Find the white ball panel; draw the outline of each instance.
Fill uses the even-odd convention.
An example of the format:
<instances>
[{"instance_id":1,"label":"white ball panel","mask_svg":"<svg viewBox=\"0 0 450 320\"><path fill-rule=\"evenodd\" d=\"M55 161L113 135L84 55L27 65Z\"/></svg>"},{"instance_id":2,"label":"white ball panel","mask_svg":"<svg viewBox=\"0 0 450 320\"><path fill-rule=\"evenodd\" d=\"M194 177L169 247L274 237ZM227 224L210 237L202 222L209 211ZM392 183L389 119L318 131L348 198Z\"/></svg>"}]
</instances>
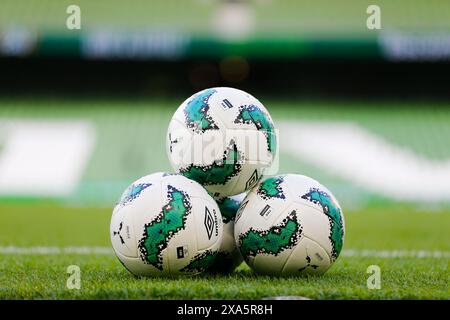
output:
<instances>
[{"instance_id":1,"label":"white ball panel","mask_svg":"<svg viewBox=\"0 0 450 320\"><path fill-rule=\"evenodd\" d=\"M125 256L134 257L138 257L137 242L143 232L142 228L138 227L144 224L148 219L152 219L159 211L161 207L161 180L164 173L155 173L141 178L132 183L123 193L119 202L114 209L110 226L110 234L111 240L114 250ZM159 208L155 211L147 210L150 208ZM122 228L119 227L122 222Z\"/></svg>"},{"instance_id":2,"label":"white ball panel","mask_svg":"<svg viewBox=\"0 0 450 320\"><path fill-rule=\"evenodd\" d=\"M288 275L295 275L300 273L305 274L322 274L328 269L331 263L327 252L317 243L305 237L302 237L299 243L291 253L283 268L282 273Z\"/></svg>"},{"instance_id":3,"label":"white ball panel","mask_svg":"<svg viewBox=\"0 0 450 320\"><path fill-rule=\"evenodd\" d=\"M136 258L128 257L124 256L117 252L116 251L116 255L121 262L128 271L137 276L146 276L163 275L162 271L152 266L153 265L144 264L140 258ZM166 267L167 269L167 265L166 263Z\"/></svg>"},{"instance_id":4,"label":"white ball panel","mask_svg":"<svg viewBox=\"0 0 450 320\"><path fill-rule=\"evenodd\" d=\"M296 210L299 214L299 221L302 226L302 235L316 242L326 251L328 255L331 255L331 249L332 251L331 243L329 238L330 234L330 223L328 217L319 209L310 205L311 204L300 205L297 203L293 203L291 206L291 210Z\"/></svg>"},{"instance_id":5,"label":"white ball panel","mask_svg":"<svg viewBox=\"0 0 450 320\"><path fill-rule=\"evenodd\" d=\"M136 258L138 257L136 242L136 235L134 227L134 221L132 213L130 214L127 209L129 207L125 207L120 210L116 211L111 220L110 229L111 240L113 248L122 255L127 257Z\"/></svg>"},{"instance_id":6,"label":"white ball panel","mask_svg":"<svg viewBox=\"0 0 450 320\"><path fill-rule=\"evenodd\" d=\"M293 250L289 249L281 252L276 256L268 254L259 254L254 257L253 263L253 267L257 269L259 274L276 275L282 273L284 265L289 258Z\"/></svg>"}]
</instances>

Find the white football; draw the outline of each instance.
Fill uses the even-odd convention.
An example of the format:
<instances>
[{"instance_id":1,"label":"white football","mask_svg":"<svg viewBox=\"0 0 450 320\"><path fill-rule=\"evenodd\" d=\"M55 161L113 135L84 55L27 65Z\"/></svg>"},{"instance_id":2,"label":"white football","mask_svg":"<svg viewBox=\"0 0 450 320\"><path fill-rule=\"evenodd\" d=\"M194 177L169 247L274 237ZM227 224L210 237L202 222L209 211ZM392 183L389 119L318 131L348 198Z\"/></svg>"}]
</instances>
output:
<instances>
[{"instance_id":1,"label":"white football","mask_svg":"<svg viewBox=\"0 0 450 320\"><path fill-rule=\"evenodd\" d=\"M206 89L195 94L184 101L176 111L171 120L168 129L166 143L168 157L173 168L177 172L200 183L217 198L239 194L253 187L260 179L266 169L272 165L277 149L277 139L273 122L269 113L261 102L246 92L237 89L224 87Z\"/></svg>"},{"instance_id":2,"label":"white football","mask_svg":"<svg viewBox=\"0 0 450 320\"><path fill-rule=\"evenodd\" d=\"M305 273L323 274L338 257L343 245L345 228L342 210L338 202L329 190L318 182L306 176L290 174L266 178L251 190L241 204L235 220L235 239L240 251L248 265L257 273L276 275L293 275Z\"/></svg>"},{"instance_id":3,"label":"white football","mask_svg":"<svg viewBox=\"0 0 450 320\"><path fill-rule=\"evenodd\" d=\"M242 263L243 259L236 245L234 234L234 223L235 217L241 203L245 196L245 193L237 195L223 198L216 200L222 215L223 227L223 235L221 244L219 251L213 264L208 270L215 273L229 273L233 271Z\"/></svg>"},{"instance_id":4,"label":"white football","mask_svg":"<svg viewBox=\"0 0 450 320\"><path fill-rule=\"evenodd\" d=\"M223 233L223 224L219 208L214 200L201 185L180 175L161 173L156 173L141 178L131 184L125 191L113 211L110 228L110 235L113 248L117 256L124 266L134 275L143 276L173 275L182 274L195 274L205 271L213 262L220 247Z\"/></svg>"}]
</instances>

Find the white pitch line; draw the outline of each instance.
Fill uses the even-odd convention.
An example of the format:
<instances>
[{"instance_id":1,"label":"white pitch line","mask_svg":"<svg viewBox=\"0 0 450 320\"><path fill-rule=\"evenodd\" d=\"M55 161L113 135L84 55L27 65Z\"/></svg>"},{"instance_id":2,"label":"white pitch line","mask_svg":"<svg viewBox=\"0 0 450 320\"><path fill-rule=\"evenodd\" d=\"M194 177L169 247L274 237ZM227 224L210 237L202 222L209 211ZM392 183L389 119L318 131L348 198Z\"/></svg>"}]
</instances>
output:
<instances>
[{"instance_id":1,"label":"white pitch line","mask_svg":"<svg viewBox=\"0 0 450 320\"><path fill-rule=\"evenodd\" d=\"M28 247L6 246L0 246L0 254L16 254L31 255L35 254L40 255L47 255L70 254L74 254L85 255L92 254L109 255L113 254L112 248L108 247L87 247L89 246L81 247L76 247L72 246L68 247L52 247L42 246Z\"/></svg>"},{"instance_id":2,"label":"white pitch line","mask_svg":"<svg viewBox=\"0 0 450 320\"><path fill-rule=\"evenodd\" d=\"M343 250L342 255L346 257L363 257L386 258L450 258L450 252L446 251L440 251L418 250L369 250L365 249L361 250L351 249L346 249L348 250Z\"/></svg>"},{"instance_id":3,"label":"white pitch line","mask_svg":"<svg viewBox=\"0 0 450 320\"><path fill-rule=\"evenodd\" d=\"M109 247L91 247L87 246L75 247L76 246L62 247L39 246L31 247L5 246L0 246L0 254L34 255L51 255L70 254L87 255L91 254L98 255L113 255L113 250ZM426 250L392 250L344 249L341 256L348 257L361 257L384 258L450 258L450 251Z\"/></svg>"}]
</instances>

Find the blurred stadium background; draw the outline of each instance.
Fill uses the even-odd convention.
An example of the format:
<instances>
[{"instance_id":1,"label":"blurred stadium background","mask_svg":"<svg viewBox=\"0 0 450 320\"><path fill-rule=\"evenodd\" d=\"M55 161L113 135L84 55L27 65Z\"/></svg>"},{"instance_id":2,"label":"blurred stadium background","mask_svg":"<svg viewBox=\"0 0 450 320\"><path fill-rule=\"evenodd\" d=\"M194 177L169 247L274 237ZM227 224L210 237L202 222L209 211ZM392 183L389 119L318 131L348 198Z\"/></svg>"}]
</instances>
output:
<instances>
[{"instance_id":1,"label":"blurred stadium background","mask_svg":"<svg viewBox=\"0 0 450 320\"><path fill-rule=\"evenodd\" d=\"M169 118L181 101L194 92L209 86L232 86L246 90L260 98L272 112L281 130L281 172L297 172L315 177L334 191L346 207L403 201L441 206L450 201L450 1L380 1L382 30L370 30L366 28L367 8L373 2L360 0L332 1L257 0L247 1L111 1L3 1L0 5L0 196L4 201L43 198L82 204L111 205L127 184L139 176L154 171L169 170L164 151L164 135ZM81 30L66 29L67 7L76 3L81 9Z\"/></svg>"}]
</instances>

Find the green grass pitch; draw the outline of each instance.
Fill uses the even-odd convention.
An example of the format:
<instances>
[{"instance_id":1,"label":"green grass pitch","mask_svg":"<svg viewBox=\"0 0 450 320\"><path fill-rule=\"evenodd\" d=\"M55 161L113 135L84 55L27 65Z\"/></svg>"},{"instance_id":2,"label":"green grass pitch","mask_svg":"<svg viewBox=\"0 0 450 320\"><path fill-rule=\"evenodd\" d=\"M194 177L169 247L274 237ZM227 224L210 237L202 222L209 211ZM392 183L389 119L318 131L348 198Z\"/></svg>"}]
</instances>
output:
<instances>
[{"instance_id":1,"label":"green grass pitch","mask_svg":"<svg viewBox=\"0 0 450 320\"><path fill-rule=\"evenodd\" d=\"M260 299L266 297L293 295L308 297L314 299L448 299L450 295L449 286L449 254L438 257L387 257L342 255L325 275L313 277L277 278L254 275L244 263L233 274L226 276L203 275L173 279L136 278L125 270L113 254L106 252L79 254L72 253L48 254L25 253L19 254L0 253L0 299L211 299ZM21 248L36 247L109 247L109 229L110 209L69 207L64 205L39 203L2 203L0 207L0 225L4 227L0 235L0 244L3 249L13 245ZM347 233L344 246L344 253L349 250L418 250L446 252L450 251L450 237L448 230L450 223L450 211L429 212L417 211L407 207L381 207L368 210L346 212ZM81 290L70 290L65 286L69 275L66 271L69 265L78 265L81 270ZM378 265L381 270L381 288L369 290L366 285L369 275L366 271L369 265Z\"/></svg>"},{"instance_id":2,"label":"green grass pitch","mask_svg":"<svg viewBox=\"0 0 450 320\"><path fill-rule=\"evenodd\" d=\"M230 276L201 275L196 277L173 279L138 279L126 271L112 253L109 241L109 225L113 203L131 181L149 172L169 170L164 150L165 130L171 114L182 101L68 101L37 99L32 100L0 99L0 118L13 119L80 119L90 121L97 129L97 145L75 194L67 199L48 201L40 199L0 199L0 299L194 299L201 298L258 299L275 296L295 295L318 299L449 299L450 210L446 207L404 205L375 199L373 195L356 193L355 188L317 168L285 154L281 155L280 172L301 172L324 182L335 194L342 204L346 220L346 236L343 253L327 273L319 277L275 278L256 276L243 264ZM280 120L289 119L320 121L351 121L397 145L404 146L430 159L441 161L449 158L450 116L448 105L412 104L394 102L374 103L342 102L286 101L268 100L265 104L269 107L276 123ZM18 253L13 251L38 247L48 248L101 248L100 252L68 253ZM78 265L81 270L81 290L69 290L66 286L68 265ZM367 289L367 268L371 265L378 265L381 270L381 289ZM396 250L420 252L411 256L389 257ZM353 206L347 201L360 197L361 205ZM434 257L422 257L420 251L427 253L439 253ZM369 255L360 254L369 249ZM0 152L4 141L0 140Z\"/></svg>"}]
</instances>

